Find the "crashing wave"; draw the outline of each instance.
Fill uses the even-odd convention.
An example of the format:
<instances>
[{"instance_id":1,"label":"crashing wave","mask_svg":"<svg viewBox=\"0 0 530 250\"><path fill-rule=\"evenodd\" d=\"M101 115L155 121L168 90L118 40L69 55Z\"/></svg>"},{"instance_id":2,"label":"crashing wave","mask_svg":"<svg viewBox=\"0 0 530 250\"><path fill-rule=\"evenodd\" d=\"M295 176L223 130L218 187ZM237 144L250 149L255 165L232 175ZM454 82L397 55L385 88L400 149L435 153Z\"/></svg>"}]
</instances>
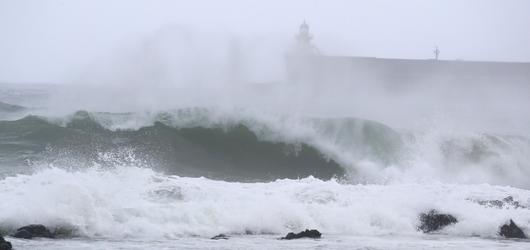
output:
<instances>
[{"instance_id":1,"label":"crashing wave","mask_svg":"<svg viewBox=\"0 0 530 250\"><path fill-rule=\"evenodd\" d=\"M61 117L28 116L22 119L13 121L0 121L0 135L3 139L0 143L2 165L17 166L36 166L43 165L66 166L70 168L83 168L96 165L109 167L124 165L147 167L182 176L204 176L215 179L247 181L269 181L281 178L300 178L310 176L325 179L336 177L355 183L374 183L440 180L445 182L507 184L522 187L530 185L524 177L530 174L530 140L524 137L482 134L452 134L420 131L412 132L397 131L380 123L353 118L296 118L244 112L222 112L212 109L191 108L155 113L91 113L84 111Z\"/></svg>"}]
</instances>

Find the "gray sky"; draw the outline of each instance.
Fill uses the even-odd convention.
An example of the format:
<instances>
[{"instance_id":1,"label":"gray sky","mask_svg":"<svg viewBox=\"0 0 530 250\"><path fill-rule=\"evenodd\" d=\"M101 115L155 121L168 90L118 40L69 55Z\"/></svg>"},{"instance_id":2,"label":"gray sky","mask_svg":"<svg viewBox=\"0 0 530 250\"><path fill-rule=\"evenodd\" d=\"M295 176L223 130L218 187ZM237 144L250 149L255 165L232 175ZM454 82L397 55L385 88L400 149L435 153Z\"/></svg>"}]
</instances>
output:
<instances>
[{"instance_id":1,"label":"gray sky","mask_svg":"<svg viewBox=\"0 0 530 250\"><path fill-rule=\"evenodd\" d=\"M431 58L434 45L440 46L442 59L454 59L500 61L530 61L530 0L379 0L363 1L331 0L321 1L299 0L295 1L275 0L260 1L244 0L218 1L135 1L125 0L103 1L0 0L0 82L60 82L91 64L102 60L125 44L141 39L171 25L208 33L224 33L249 39L261 39L286 42L291 41L301 21L307 20L315 37L314 42L324 54L369 56L401 58Z\"/></svg>"}]
</instances>

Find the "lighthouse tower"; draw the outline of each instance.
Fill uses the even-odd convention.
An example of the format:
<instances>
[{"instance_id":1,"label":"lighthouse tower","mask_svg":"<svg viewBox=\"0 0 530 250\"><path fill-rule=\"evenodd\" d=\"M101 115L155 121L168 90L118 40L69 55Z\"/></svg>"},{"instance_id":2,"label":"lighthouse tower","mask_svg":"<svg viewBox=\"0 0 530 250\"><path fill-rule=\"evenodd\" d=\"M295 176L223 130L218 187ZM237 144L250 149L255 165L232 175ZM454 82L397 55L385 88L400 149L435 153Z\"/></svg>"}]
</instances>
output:
<instances>
[{"instance_id":1,"label":"lighthouse tower","mask_svg":"<svg viewBox=\"0 0 530 250\"><path fill-rule=\"evenodd\" d=\"M298 43L305 44L310 44L311 38L312 40L312 36L309 32L309 26L304 20L303 22L299 28L299 32L296 37L297 37L297 39Z\"/></svg>"},{"instance_id":2,"label":"lighthouse tower","mask_svg":"<svg viewBox=\"0 0 530 250\"><path fill-rule=\"evenodd\" d=\"M309 26L304 20L303 23L300 25L298 34L296 36L296 42L297 40L296 46L294 49L294 53L301 55L307 55L316 54L319 52L318 51L315 46L312 45L311 41L313 37L311 33L310 35L309 28Z\"/></svg>"},{"instance_id":3,"label":"lighthouse tower","mask_svg":"<svg viewBox=\"0 0 530 250\"><path fill-rule=\"evenodd\" d=\"M287 53L286 60L287 77L288 81L294 84L310 84L316 82L317 77L314 76L315 72L315 68L318 63L319 50L311 43L313 37L309 30L309 25L305 21L299 26L299 30L295 37L296 42L289 52Z\"/></svg>"}]
</instances>

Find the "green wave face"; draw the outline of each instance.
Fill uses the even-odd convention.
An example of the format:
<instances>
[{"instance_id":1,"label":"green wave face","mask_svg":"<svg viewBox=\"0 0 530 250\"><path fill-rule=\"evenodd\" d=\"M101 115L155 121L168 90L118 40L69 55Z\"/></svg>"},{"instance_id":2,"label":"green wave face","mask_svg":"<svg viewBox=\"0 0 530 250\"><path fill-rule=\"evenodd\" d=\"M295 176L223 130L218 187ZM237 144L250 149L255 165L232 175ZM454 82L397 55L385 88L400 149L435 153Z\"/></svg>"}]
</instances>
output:
<instances>
[{"instance_id":1,"label":"green wave face","mask_svg":"<svg viewBox=\"0 0 530 250\"><path fill-rule=\"evenodd\" d=\"M241 114L230 116L214 114L206 109L186 109L173 112L156 113L140 119L133 113L118 114L112 113L91 113L80 111L66 117L56 118L29 116L15 121L0 121L0 175L12 173L29 172L36 167L51 165L71 169L99 166L111 168L119 166L145 167L171 174L194 177L203 176L214 179L237 181L269 181L284 178L296 179L311 176L322 179L339 178L354 183L363 182L376 183L391 180L428 178L464 182L483 182L499 184L512 183L525 187L528 182L522 177L530 173L528 154L530 150L530 140L523 137L479 134L461 135L398 132L387 126L376 122L352 118L303 118L286 121L281 118L248 117ZM134 124L127 127L115 124ZM478 172L485 173L481 175L472 174Z\"/></svg>"},{"instance_id":2,"label":"green wave face","mask_svg":"<svg viewBox=\"0 0 530 250\"><path fill-rule=\"evenodd\" d=\"M206 176L210 178L247 181L256 180L271 180L281 178L299 178L311 175L324 179L343 176L345 171L336 161L323 155L318 149L306 143L298 143L262 140L245 125L239 124L225 128L190 127L176 128L157 121L153 125L134 130L109 130L93 119L89 113L81 111L76 113L70 121L63 126L58 125L36 116L29 116L19 120L0 122L0 137L7 139L2 141L0 148L4 155L3 160L22 166L26 164L30 158L31 162L82 167L96 164L111 167L118 164L131 164L152 167L162 170L168 173L189 176Z\"/></svg>"}]
</instances>

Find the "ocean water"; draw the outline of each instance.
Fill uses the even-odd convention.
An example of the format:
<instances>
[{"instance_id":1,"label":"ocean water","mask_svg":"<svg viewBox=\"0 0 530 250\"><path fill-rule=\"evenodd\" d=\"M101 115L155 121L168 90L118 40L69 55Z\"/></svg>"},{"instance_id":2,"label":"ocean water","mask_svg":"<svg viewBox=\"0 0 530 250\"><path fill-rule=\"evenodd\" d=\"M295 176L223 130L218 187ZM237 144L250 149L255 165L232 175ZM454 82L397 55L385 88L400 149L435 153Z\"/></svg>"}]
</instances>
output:
<instances>
[{"instance_id":1,"label":"ocean water","mask_svg":"<svg viewBox=\"0 0 530 250\"><path fill-rule=\"evenodd\" d=\"M67 249L144 249L148 248L165 249L375 249L479 249L528 249L528 242L473 238L465 238L438 236L410 237L396 236L379 237L375 236L369 237L345 235L326 235L324 239L314 240L303 239L295 241L279 241L276 237L265 235L257 236L241 236L222 241L210 240L202 238L183 238L172 240L155 240L151 241L133 240L114 240L80 239L55 241L44 239L26 241L11 239L16 245L18 249L56 249L60 250Z\"/></svg>"},{"instance_id":2,"label":"ocean water","mask_svg":"<svg viewBox=\"0 0 530 250\"><path fill-rule=\"evenodd\" d=\"M522 135L458 132L434 126L424 130L403 130L378 122L352 117L335 118L287 116L278 114L254 112L244 109L226 111L213 108L194 107L145 112L90 112L81 110L57 114L45 109L31 109L3 112L0 122L0 232L5 235L26 224L44 224L58 235L57 239L24 240L7 237L17 249L341 249L529 249L529 240L508 240L498 235L500 226L512 219L530 235L530 139ZM455 216L459 222L427 235L418 231L419 214L432 209ZM317 228L323 235L321 239L279 240L285 233ZM509 196L514 200L495 207L490 201L502 200ZM217 234L228 234L229 240L210 240Z\"/></svg>"}]
</instances>

